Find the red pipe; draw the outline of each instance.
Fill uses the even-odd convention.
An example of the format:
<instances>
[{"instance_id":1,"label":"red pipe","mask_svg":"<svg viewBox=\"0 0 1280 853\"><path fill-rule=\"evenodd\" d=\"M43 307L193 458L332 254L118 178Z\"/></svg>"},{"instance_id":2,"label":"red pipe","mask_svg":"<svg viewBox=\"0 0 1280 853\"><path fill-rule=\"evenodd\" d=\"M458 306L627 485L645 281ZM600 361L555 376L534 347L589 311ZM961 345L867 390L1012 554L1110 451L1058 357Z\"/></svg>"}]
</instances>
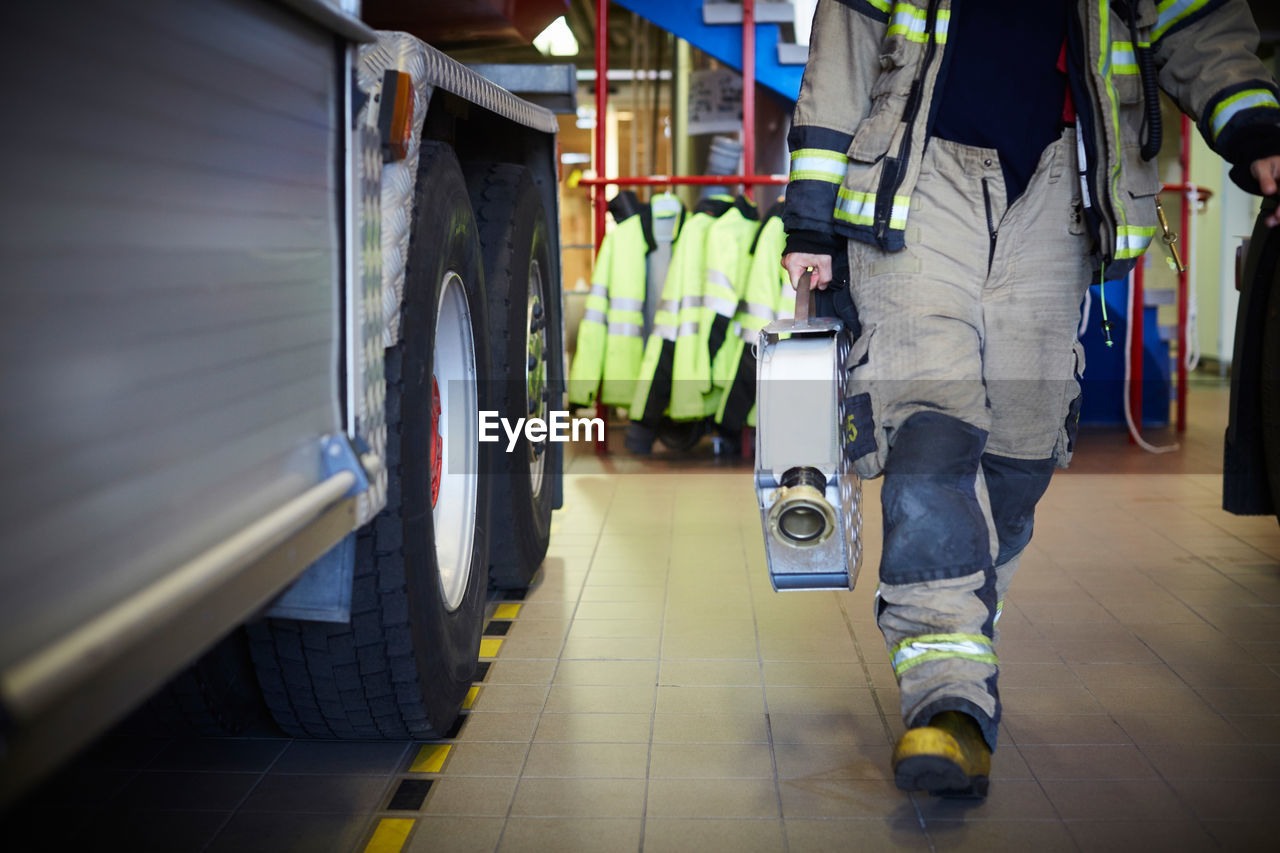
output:
<instances>
[{"instance_id":1,"label":"red pipe","mask_svg":"<svg viewBox=\"0 0 1280 853\"><path fill-rule=\"evenodd\" d=\"M597 0L596 53L596 109L593 157L593 168L597 176L605 172L606 137L606 122L608 99L608 81L607 77L609 53L608 32L608 14L609 0ZM604 184L593 185L593 241L597 258L604 238L606 205ZM596 454L607 454L607 412L604 406L597 402L595 415L605 421L606 427L600 439L595 442Z\"/></svg>"},{"instance_id":2,"label":"red pipe","mask_svg":"<svg viewBox=\"0 0 1280 853\"><path fill-rule=\"evenodd\" d=\"M609 0L597 0L596 52L596 109L593 158L593 168L596 175L603 175L606 149L606 121L608 98L608 86L607 75L609 54L608 37L608 12ZM604 185L594 187L593 198L594 229L593 240L598 254L604 237L606 204Z\"/></svg>"},{"instance_id":3,"label":"red pipe","mask_svg":"<svg viewBox=\"0 0 1280 853\"><path fill-rule=\"evenodd\" d=\"M1189 273L1185 270L1178 275L1177 292L1177 348L1176 428L1179 433L1186 431L1187 392L1187 342ZM1190 180L1191 142L1191 120L1184 115L1181 122L1181 145L1180 160L1182 181L1184 188L1181 198L1180 248L1184 265L1188 270L1192 259L1192 248L1189 243L1191 204L1185 189Z\"/></svg>"},{"instance_id":4,"label":"red pipe","mask_svg":"<svg viewBox=\"0 0 1280 853\"><path fill-rule=\"evenodd\" d=\"M578 184L593 187L605 185L630 186L702 185L785 185L790 179L785 175L717 175L671 176L655 175L657 176L625 176L613 178L581 178Z\"/></svg>"},{"instance_id":5,"label":"red pipe","mask_svg":"<svg viewBox=\"0 0 1280 853\"><path fill-rule=\"evenodd\" d=\"M754 0L742 0L742 67L743 89L743 173L751 173L755 172L755 33ZM744 189L745 194L749 199L754 194L749 183Z\"/></svg>"},{"instance_id":6,"label":"red pipe","mask_svg":"<svg viewBox=\"0 0 1280 853\"><path fill-rule=\"evenodd\" d=\"M1144 275L1144 259L1139 257L1132 276L1131 331L1126 342L1129 349L1130 366L1129 407L1132 414L1135 427L1140 431L1143 423L1143 368L1144 346L1144 299L1143 295ZM1131 432L1128 440L1132 445L1136 442Z\"/></svg>"}]
</instances>

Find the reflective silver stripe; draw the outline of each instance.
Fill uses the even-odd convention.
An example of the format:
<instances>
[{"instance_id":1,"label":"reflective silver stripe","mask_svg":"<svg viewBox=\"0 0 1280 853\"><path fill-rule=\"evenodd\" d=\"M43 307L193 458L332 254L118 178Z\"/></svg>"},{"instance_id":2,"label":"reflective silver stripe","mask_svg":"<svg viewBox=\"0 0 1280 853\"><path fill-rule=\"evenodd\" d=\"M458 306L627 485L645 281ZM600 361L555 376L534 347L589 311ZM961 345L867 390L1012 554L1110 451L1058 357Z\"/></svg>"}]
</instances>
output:
<instances>
[{"instance_id":1,"label":"reflective silver stripe","mask_svg":"<svg viewBox=\"0 0 1280 853\"><path fill-rule=\"evenodd\" d=\"M607 324L607 318L605 312L593 308L589 308L584 311L583 317L584 321L591 321L603 325Z\"/></svg>"},{"instance_id":2,"label":"reflective silver stripe","mask_svg":"<svg viewBox=\"0 0 1280 853\"><path fill-rule=\"evenodd\" d=\"M774 311L771 307L743 301L738 307L738 310L752 316L768 321L774 320L776 315Z\"/></svg>"},{"instance_id":3,"label":"reflective silver stripe","mask_svg":"<svg viewBox=\"0 0 1280 853\"><path fill-rule=\"evenodd\" d=\"M719 315L726 317L732 317L738 306L738 302L708 296L704 298L704 305L712 309Z\"/></svg>"},{"instance_id":4,"label":"reflective silver stripe","mask_svg":"<svg viewBox=\"0 0 1280 853\"><path fill-rule=\"evenodd\" d=\"M680 300L679 307L680 311L686 308L694 308L701 307L703 300L702 295L686 295Z\"/></svg>"},{"instance_id":5,"label":"reflective silver stripe","mask_svg":"<svg viewBox=\"0 0 1280 853\"><path fill-rule=\"evenodd\" d=\"M607 297L608 293L607 285L596 283L591 284L589 295L601 297Z\"/></svg>"},{"instance_id":6,"label":"reflective silver stripe","mask_svg":"<svg viewBox=\"0 0 1280 853\"><path fill-rule=\"evenodd\" d=\"M679 301L668 299L662 301L659 306L659 310L675 314L679 311L680 305Z\"/></svg>"},{"instance_id":7,"label":"reflective silver stripe","mask_svg":"<svg viewBox=\"0 0 1280 853\"><path fill-rule=\"evenodd\" d=\"M699 332L699 323L693 321L689 322L684 322L680 324L677 330L677 337L683 337L693 335L697 335Z\"/></svg>"},{"instance_id":8,"label":"reflective silver stripe","mask_svg":"<svg viewBox=\"0 0 1280 853\"><path fill-rule=\"evenodd\" d=\"M609 335L615 335L633 337L641 337L642 333L642 327L637 324L613 321L608 323L607 331Z\"/></svg>"},{"instance_id":9,"label":"reflective silver stripe","mask_svg":"<svg viewBox=\"0 0 1280 853\"><path fill-rule=\"evenodd\" d=\"M1258 107L1268 107L1275 108L1279 106L1275 97L1269 90L1248 90L1236 94L1226 99L1216 107L1211 117L1212 133L1215 139L1237 114L1245 110Z\"/></svg>"},{"instance_id":10,"label":"reflective silver stripe","mask_svg":"<svg viewBox=\"0 0 1280 853\"><path fill-rule=\"evenodd\" d=\"M653 329L653 334L665 340L674 342L677 337L677 331L674 326L667 324L656 324Z\"/></svg>"},{"instance_id":11,"label":"reflective silver stripe","mask_svg":"<svg viewBox=\"0 0 1280 853\"><path fill-rule=\"evenodd\" d=\"M708 268L706 271L706 283L720 286L726 289L731 293L734 293L734 288L728 276L719 270Z\"/></svg>"},{"instance_id":12,"label":"reflective silver stripe","mask_svg":"<svg viewBox=\"0 0 1280 853\"><path fill-rule=\"evenodd\" d=\"M892 658L892 665L897 673L904 667L909 665L914 661L927 655L935 657L963 657L968 658L993 656L991 645L988 641L981 642L970 640L921 640L904 645Z\"/></svg>"},{"instance_id":13,"label":"reflective silver stripe","mask_svg":"<svg viewBox=\"0 0 1280 853\"><path fill-rule=\"evenodd\" d=\"M760 332L756 329L746 328L739 324L735 324L735 329L737 336L750 345L755 345L758 341Z\"/></svg>"},{"instance_id":14,"label":"reflective silver stripe","mask_svg":"<svg viewBox=\"0 0 1280 853\"><path fill-rule=\"evenodd\" d=\"M621 297L614 297L609 300L609 305L611 310L644 311L644 300Z\"/></svg>"}]
</instances>

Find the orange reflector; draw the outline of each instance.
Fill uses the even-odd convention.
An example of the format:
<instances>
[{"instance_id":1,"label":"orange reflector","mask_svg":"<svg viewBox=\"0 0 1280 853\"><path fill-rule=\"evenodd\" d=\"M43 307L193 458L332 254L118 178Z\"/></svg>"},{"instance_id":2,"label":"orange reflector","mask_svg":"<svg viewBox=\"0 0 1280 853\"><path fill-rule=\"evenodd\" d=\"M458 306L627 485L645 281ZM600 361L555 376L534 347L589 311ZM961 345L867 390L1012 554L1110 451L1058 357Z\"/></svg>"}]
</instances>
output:
<instances>
[{"instance_id":1,"label":"orange reflector","mask_svg":"<svg viewBox=\"0 0 1280 853\"><path fill-rule=\"evenodd\" d=\"M384 72L378 121L383 151L384 160L395 161L404 159L408 154L412 134L414 94L412 82L408 72L389 70Z\"/></svg>"}]
</instances>

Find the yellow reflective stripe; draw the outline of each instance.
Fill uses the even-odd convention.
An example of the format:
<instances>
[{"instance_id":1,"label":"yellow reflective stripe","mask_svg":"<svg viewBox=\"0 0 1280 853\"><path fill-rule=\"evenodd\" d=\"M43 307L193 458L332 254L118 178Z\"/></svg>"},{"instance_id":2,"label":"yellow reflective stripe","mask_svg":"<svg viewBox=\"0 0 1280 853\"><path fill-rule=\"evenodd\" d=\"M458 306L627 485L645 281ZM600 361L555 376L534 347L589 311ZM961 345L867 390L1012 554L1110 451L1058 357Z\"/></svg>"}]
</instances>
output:
<instances>
[{"instance_id":1,"label":"yellow reflective stripe","mask_svg":"<svg viewBox=\"0 0 1280 853\"><path fill-rule=\"evenodd\" d=\"M1187 17L1197 12L1208 4L1211 0L1161 0L1157 7L1158 19L1151 36L1153 41L1160 39L1170 29Z\"/></svg>"},{"instance_id":2,"label":"yellow reflective stripe","mask_svg":"<svg viewBox=\"0 0 1280 853\"><path fill-rule=\"evenodd\" d=\"M998 666L998 657L993 653L976 653L953 651L929 651L895 666L895 675L899 676L916 666L935 660L966 660Z\"/></svg>"},{"instance_id":3,"label":"yellow reflective stripe","mask_svg":"<svg viewBox=\"0 0 1280 853\"><path fill-rule=\"evenodd\" d=\"M1099 0L1100 21L1098 69L1104 80L1110 109L1114 139L1119 140L1123 139L1118 112L1118 100L1111 71L1109 0ZM1128 226L1127 215L1121 195L1119 183L1121 167L1120 157L1116 156L1111 172L1111 203L1118 221L1116 223L1117 235L1123 233ZM1118 235L1117 244L1121 242Z\"/></svg>"},{"instance_id":4,"label":"yellow reflective stripe","mask_svg":"<svg viewBox=\"0 0 1280 853\"><path fill-rule=\"evenodd\" d=\"M1117 230L1116 259L1127 259L1139 257L1146 252L1155 236L1156 227L1124 226Z\"/></svg>"},{"instance_id":5,"label":"yellow reflective stripe","mask_svg":"<svg viewBox=\"0 0 1280 853\"><path fill-rule=\"evenodd\" d=\"M1260 107L1280 108L1280 106L1272 92L1264 89L1249 89L1237 93L1221 101L1215 108L1210 118L1213 137L1216 141L1217 137L1227 124L1241 112L1245 110Z\"/></svg>"},{"instance_id":6,"label":"yellow reflective stripe","mask_svg":"<svg viewBox=\"0 0 1280 853\"><path fill-rule=\"evenodd\" d=\"M836 219L859 225L874 225L876 194L848 190L842 187L839 191L834 215ZM890 218L890 227L900 230L905 228L910 200L908 196L895 196Z\"/></svg>"},{"instance_id":7,"label":"yellow reflective stripe","mask_svg":"<svg viewBox=\"0 0 1280 853\"><path fill-rule=\"evenodd\" d=\"M898 675L913 667L930 660L951 659L962 659L994 664L999 662L992 650L990 639L982 635L960 634L934 634L906 638L894 647L891 654L894 670Z\"/></svg>"},{"instance_id":8,"label":"yellow reflective stripe","mask_svg":"<svg viewBox=\"0 0 1280 853\"><path fill-rule=\"evenodd\" d=\"M997 623L1001 619L1004 603L1003 599L997 602L994 616L993 621L993 625Z\"/></svg>"},{"instance_id":9,"label":"yellow reflective stripe","mask_svg":"<svg viewBox=\"0 0 1280 853\"><path fill-rule=\"evenodd\" d=\"M889 3L885 0L867 0L868 3L880 11L887 13L889 12Z\"/></svg>"},{"instance_id":10,"label":"yellow reflective stripe","mask_svg":"<svg viewBox=\"0 0 1280 853\"><path fill-rule=\"evenodd\" d=\"M927 22L927 10L916 8L908 4L899 2L895 5L886 35L901 35L911 42L925 43L929 37L926 32ZM945 44L949 27L950 10L940 10L936 16L934 36L938 44Z\"/></svg>"},{"instance_id":11,"label":"yellow reflective stripe","mask_svg":"<svg viewBox=\"0 0 1280 853\"><path fill-rule=\"evenodd\" d=\"M815 180L838 184L842 182L846 172L848 160L846 156L837 152L823 149L799 149L791 153L791 165L790 180Z\"/></svg>"},{"instance_id":12,"label":"yellow reflective stripe","mask_svg":"<svg viewBox=\"0 0 1280 853\"><path fill-rule=\"evenodd\" d=\"M1112 43L1111 50L1111 71L1118 74L1139 74L1139 68L1135 51L1131 42L1125 41L1117 41Z\"/></svg>"}]
</instances>

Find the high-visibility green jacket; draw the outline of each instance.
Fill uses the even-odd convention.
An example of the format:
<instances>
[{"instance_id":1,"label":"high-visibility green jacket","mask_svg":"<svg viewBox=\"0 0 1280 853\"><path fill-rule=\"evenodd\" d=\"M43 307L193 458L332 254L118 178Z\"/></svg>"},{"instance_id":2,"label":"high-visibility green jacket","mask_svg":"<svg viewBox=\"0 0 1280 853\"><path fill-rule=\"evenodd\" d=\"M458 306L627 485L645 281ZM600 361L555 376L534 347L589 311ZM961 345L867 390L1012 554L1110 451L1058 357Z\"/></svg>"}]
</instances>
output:
<instances>
[{"instance_id":1,"label":"high-visibility green jacket","mask_svg":"<svg viewBox=\"0 0 1280 853\"><path fill-rule=\"evenodd\" d=\"M700 337L700 351L706 351L708 361L698 363L699 368L706 366L706 373L699 372L698 379L703 382L704 412L713 416L719 407L725 383L715 383L715 376L736 364L736 358L725 352L725 345L731 324L746 286L751 259L751 247L760 228L759 215L757 207L744 197L740 197L709 229L706 250ZM734 359L727 369L722 363L726 358Z\"/></svg>"},{"instance_id":2,"label":"high-visibility green jacket","mask_svg":"<svg viewBox=\"0 0 1280 853\"><path fill-rule=\"evenodd\" d=\"M655 424L665 416L678 420L699 419L708 414L704 391L709 385L709 362L701 323L707 235L712 224L731 207L732 199L726 196L715 196L699 203L693 215L687 218L675 243L653 329L646 344L630 412L632 421Z\"/></svg>"},{"instance_id":3,"label":"high-visibility green jacket","mask_svg":"<svg viewBox=\"0 0 1280 853\"><path fill-rule=\"evenodd\" d=\"M1280 88L1255 53L1260 38L1245 0L1076 0L1068 24L1084 48L1069 64L1068 76L1075 106L1085 225L1094 238L1095 254L1108 279L1126 275L1153 240L1158 222L1153 198L1161 188L1156 162L1141 157L1145 110L1138 55L1150 51L1160 86L1193 119L1210 147L1236 166L1231 177L1248 190L1258 190L1247 170L1253 159L1280 153ZM952 0L819 0L813 24L809 57L790 132L791 174L785 218L788 232L806 231L861 240L893 252L904 247L910 208L928 136L939 74L945 66ZM1133 9L1139 45L1132 44L1127 11ZM965 15L968 7L961 3L954 14Z\"/></svg>"},{"instance_id":4,"label":"high-visibility green jacket","mask_svg":"<svg viewBox=\"0 0 1280 853\"><path fill-rule=\"evenodd\" d=\"M768 213L751 249L744 291L717 364L716 383L725 389L716 414L717 422L733 431L744 425L755 426L756 363L754 346L762 329L774 320L794 315L794 292L780 263L786 237L781 216L782 204L777 204Z\"/></svg>"},{"instance_id":5,"label":"high-visibility green jacket","mask_svg":"<svg viewBox=\"0 0 1280 853\"><path fill-rule=\"evenodd\" d=\"M586 301L586 309L579 327L577 345L569 376L569 401L571 405L588 406L598 401L608 406L629 407L634 399L636 380L640 373L644 344L643 328L646 291L646 257L654 246L646 218L650 213L647 207L631 210L604 239L593 272L591 290Z\"/></svg>"}]
</instances>

